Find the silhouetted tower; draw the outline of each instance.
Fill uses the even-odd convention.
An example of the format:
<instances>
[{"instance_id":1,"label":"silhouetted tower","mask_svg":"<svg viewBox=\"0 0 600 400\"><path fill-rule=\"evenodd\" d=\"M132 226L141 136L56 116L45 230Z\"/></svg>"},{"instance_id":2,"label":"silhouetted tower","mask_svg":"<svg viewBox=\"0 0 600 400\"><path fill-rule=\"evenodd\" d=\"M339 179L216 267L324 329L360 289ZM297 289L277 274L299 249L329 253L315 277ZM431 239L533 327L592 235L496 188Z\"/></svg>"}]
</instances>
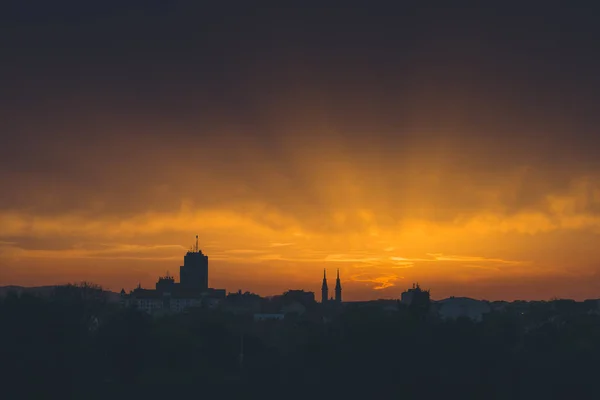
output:
<instances>
[{"instance_id":1,"label":"silhouetted tower","mask_svg":"<svg viewBox=\"0 0 600 400\"><path fill-rule=\"evenodd\" d=\"M208 288L208 256L204 255L198 247L198 237L196 234L196 242L194 248L188 252L184 257L184 265L180 267L180 281L181 287L199 292L205 292Z\"/></svg>"},{"instance_id":2,"label":"silhouetted tower","mask_svg":"<svg viewBox=\"0 0 600 400\"><path fill-rule=\"evenodd\" d=\"M326 271L324 268L324 272L322 286L321 290L322 294L322 302L323 304L327 302L328 300L328 287L326 277Z\"/></svg>"},{"instance_id":3,"label":"silhouetted tower","mask_svg":"<svg viewBox=\"0 0 600 400\"><path fill-rule=\"evenodd\" d=\"M340 278L339 273L339 267L337 270L337 274L335 290L335 300L337 303L341 303L342 301L342 290Z\"/></svg>"}]
</instances>

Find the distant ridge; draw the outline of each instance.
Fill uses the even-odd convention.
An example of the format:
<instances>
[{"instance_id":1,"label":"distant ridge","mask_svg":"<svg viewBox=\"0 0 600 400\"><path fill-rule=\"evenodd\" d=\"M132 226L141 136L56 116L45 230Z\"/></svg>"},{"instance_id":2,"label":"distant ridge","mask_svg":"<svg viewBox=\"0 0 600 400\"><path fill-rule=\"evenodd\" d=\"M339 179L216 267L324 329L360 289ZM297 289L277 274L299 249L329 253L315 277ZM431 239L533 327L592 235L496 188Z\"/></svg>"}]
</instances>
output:
<instances>
[{"instance_id":1,"label":"distant ridge","mask_svg":"<svg viewBox=\"0 0 600 400\"><path fill-rule=\"evenodd\" d=\"M51 285L47 286L27 287L12 285L7 286L0 286L0 298L7 296L11 292L15 292L20 295L24 293L29 294L33 294L44 297L49 296L52 294L55 288L64 285ZM115 292L104 290L104 292L107 296L108 302L118 302L120 298L120 294Z\"/></svg>"}]
</instances>

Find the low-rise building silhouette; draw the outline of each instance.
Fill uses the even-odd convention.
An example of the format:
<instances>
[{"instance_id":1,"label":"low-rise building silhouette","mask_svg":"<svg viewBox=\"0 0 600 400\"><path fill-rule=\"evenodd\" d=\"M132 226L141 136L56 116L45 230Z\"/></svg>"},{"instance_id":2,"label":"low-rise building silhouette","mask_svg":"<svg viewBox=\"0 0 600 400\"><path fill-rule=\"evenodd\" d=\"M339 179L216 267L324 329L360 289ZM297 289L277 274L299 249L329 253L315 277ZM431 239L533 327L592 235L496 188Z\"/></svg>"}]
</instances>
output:
<instances>
[{"instance_id":1,"label":"low-rise building silhouette","mask_svg":"<svg viewBox=\"0 0 600 400\"><path fill-rule=\"evenodd\" d=\"M415 283L411 289L409 289L401 294L401 303L408 306L418 302L429 302L430 296L429 291L422 290L418 283Z\"/></svg>"},{"instance_id":2,"label":"low-rise building silhouette","mask_svg":"<svg viewBox=\"0 0 600 400\"><path fill-rule=\"evenodd\" d=\"M488 302L473 299L464 297L452 297L435 302L438 315L444 320L455 319L465 317L475 321L481 321L484 314L491 312L491 308Z\"/></svg>"}]
</instances>

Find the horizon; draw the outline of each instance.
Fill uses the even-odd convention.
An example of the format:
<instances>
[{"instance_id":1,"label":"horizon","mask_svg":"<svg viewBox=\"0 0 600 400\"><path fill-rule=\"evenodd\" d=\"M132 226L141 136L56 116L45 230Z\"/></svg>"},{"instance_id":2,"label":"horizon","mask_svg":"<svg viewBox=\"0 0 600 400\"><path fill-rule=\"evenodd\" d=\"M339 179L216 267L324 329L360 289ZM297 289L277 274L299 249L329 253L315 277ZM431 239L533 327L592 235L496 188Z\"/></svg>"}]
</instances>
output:
<instances>
[{"instance_id":1,"label":"horizon","mask_svg":"<svg viewBox=\"0 0 600 400\"><path fill-rule=\"evenodd\" d=\"M198 233L201 249L209 258L209 286L234 292L240 289L263 295L300 287L319 294L323 268L340 270L345 300L392 299L418 281L442 299L452 296L505 301L567 298L579 301L600 297L600 146L598 104L600 100L600 30L591 11L549 6L442 8L397 5L388 9L349 3L341 10L307 6L261 9L244 3L205 7L186 1L136 6L107 1L97 7L56 2L28 7L15 5L0 16L7 60L0 69L8 79L0 95L0 285L43 286L61 282L90 281L108 288L154 287L157 276L178 271L188 244Z\"/></svg>"},{"instance_id":2,"label":"horizon","mask_svg":"<svg viewBox=\"0 0 600 400\"><path fill-rule=\"evenodd\" d=\"M465 296L457 296L451 295L451 296L440 298L431 297L431 302L437 302L455 298L465 298L483 302L487 302L491 303L496 302L506 302L510 303L515 302L541 302L564 301L573 301L577 302L592 301L600 301L600 298L589 298L582 300L577 300L569 298L532 299L528 300L520 299L509 300L497 299L474 298ZM85 283L96 284L93 282L87 282L83 281L79 282L66 282L37 286L28 286L12 285L0 286L0 289L15 287L23 289L27 289L50 288L75 284ZM263 295L247 290L241 289L242 293L248 293L259 296L262 298L270 298L280 296L289 290L292 291L296 290L314 293L316 298L317 294L317 293L313 291L300 288L290 288L281 293ZM400 296L397 298L372 298L364 300L344 300L343 303L389 301L400 301ZM115 294L119 294L121 289L125 289L126 293L130 293L134 288L122 288L120 289L101 287L103 291ZM227 290L227 294L236 294L240 289L237 291L231 291ZM142 289L153 289L150 287L142 287ZM316 299L315 302L321 302Z\"/></svg>"},{"instance_id":3,"label":"horizon","mask_svg":"<svg viewBox=\"0 0 600 400\"><path fill-rule=\"evenodd\" d=\"M508 300L506 299L498 299L476 298L467 296L455 295L450 295L439 298L435 297L434 293L431 297L431 301L437 302L452 298L468 298L485 302L504 302L529 301L538 302L536 301L546 302L558 300L566 300L580 302L591 300L599 300L596 298L588 298L579 300L570 298L554 297L546 299L537 298L525 299L517 298ZM267 294L255 292L247 288L240 288L233 290L224 288L228 294L238 292L256 294L263 298L269 298L279 296L289 290L297 290L311 292L317 296L318 291L304 288L289 288L277 293ZM25 289L31 289L62 286L83 283L97 284L96 282L82 281L73 280L75 281L68 281L35 286L7 285L0 286L0 288L18 287ZM374 298L356 299L350 294L351 300L344 300L345 303L350 302L379 301L388 301L392 300L400 301L401 294L411 288L410 286L401 290L396 297L384 297ZM144 289L154 289L154 284L146 286L139 283L132 287L112 288L99 285L104 291L118 294L122 290L129 293L140 285ZM179 282L179 274L173 274L168 271L163 275L156 276L156 280L161 277L168 276L174 278L175 282ZM423 290L431 291L430 287ZM210 261L209 263L209 276L210 274ZM330 278L326 277L329 283ZM420 285L417 282L412 284ZM342 287L344 286L342 279Z\"/></svg>"}]
</instances>

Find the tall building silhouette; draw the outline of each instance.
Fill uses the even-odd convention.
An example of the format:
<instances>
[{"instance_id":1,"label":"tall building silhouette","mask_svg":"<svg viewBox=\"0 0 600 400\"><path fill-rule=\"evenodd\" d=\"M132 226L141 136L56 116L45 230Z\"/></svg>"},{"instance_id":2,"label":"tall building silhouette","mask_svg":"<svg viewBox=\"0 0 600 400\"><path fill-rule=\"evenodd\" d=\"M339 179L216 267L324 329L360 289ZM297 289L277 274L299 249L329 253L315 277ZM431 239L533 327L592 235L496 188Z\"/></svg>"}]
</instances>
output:
<instances>
[{"instance_id":1,"label":"tall building silhouette","mask_svg":"<svg viewBox=\"0 0 600 400\"><path fill-rule=\"evenodd\" d=\"M174 277L170 276L168 272L165 276L159 277L155 289L143 289L140 285L128 294L121 290L121 301L123 305L136 307L149 313L160 312L176 312L183 311L186 307L203 306L212 307L226 297L226 289L216 289L208 287L208 256L202 253L198 246L198 236L196 236L195 246L188 251L184 257L184 265L180 267L180 283L175 282Z\"/></svg>"},{"instance_id":2,"label":"tall building silhouette","mask_svg":"<svg viewBox=\"0 0 600 400\"><path fill-rule=\"evenodd\" d=\"M196 234L196 243L194 249L187 252L187 253L184 257L184 265L180 267L180 280L182 288L203 292L208 289L208 256L203 254L198 245L198 237Z\"/></svg>"},{"instance_id":3,"label":"tall building silhouette","mask_svg":"<svg viewBox=\"0 0 600 400\"><path fill-rule=\"evenodd\" d=\"M322 301L323 304L327 303L328 299L328 287L326 277L326 271L324 268L324 272L322 286L321 290L322 298L321 297Z\"/></svg>"},{"instance_id":4,"label":"tall building silhouette","mask_svg":"<svg viewBox=\"0 0 600 400\"><path fill-rule=\"evenodd\" d=\"M340 278L339 273L339 267L337 270L337 274L335 290L335 301L339 303L343 302L342 301L342 290Z\"/></svg>"}]
</instances>

